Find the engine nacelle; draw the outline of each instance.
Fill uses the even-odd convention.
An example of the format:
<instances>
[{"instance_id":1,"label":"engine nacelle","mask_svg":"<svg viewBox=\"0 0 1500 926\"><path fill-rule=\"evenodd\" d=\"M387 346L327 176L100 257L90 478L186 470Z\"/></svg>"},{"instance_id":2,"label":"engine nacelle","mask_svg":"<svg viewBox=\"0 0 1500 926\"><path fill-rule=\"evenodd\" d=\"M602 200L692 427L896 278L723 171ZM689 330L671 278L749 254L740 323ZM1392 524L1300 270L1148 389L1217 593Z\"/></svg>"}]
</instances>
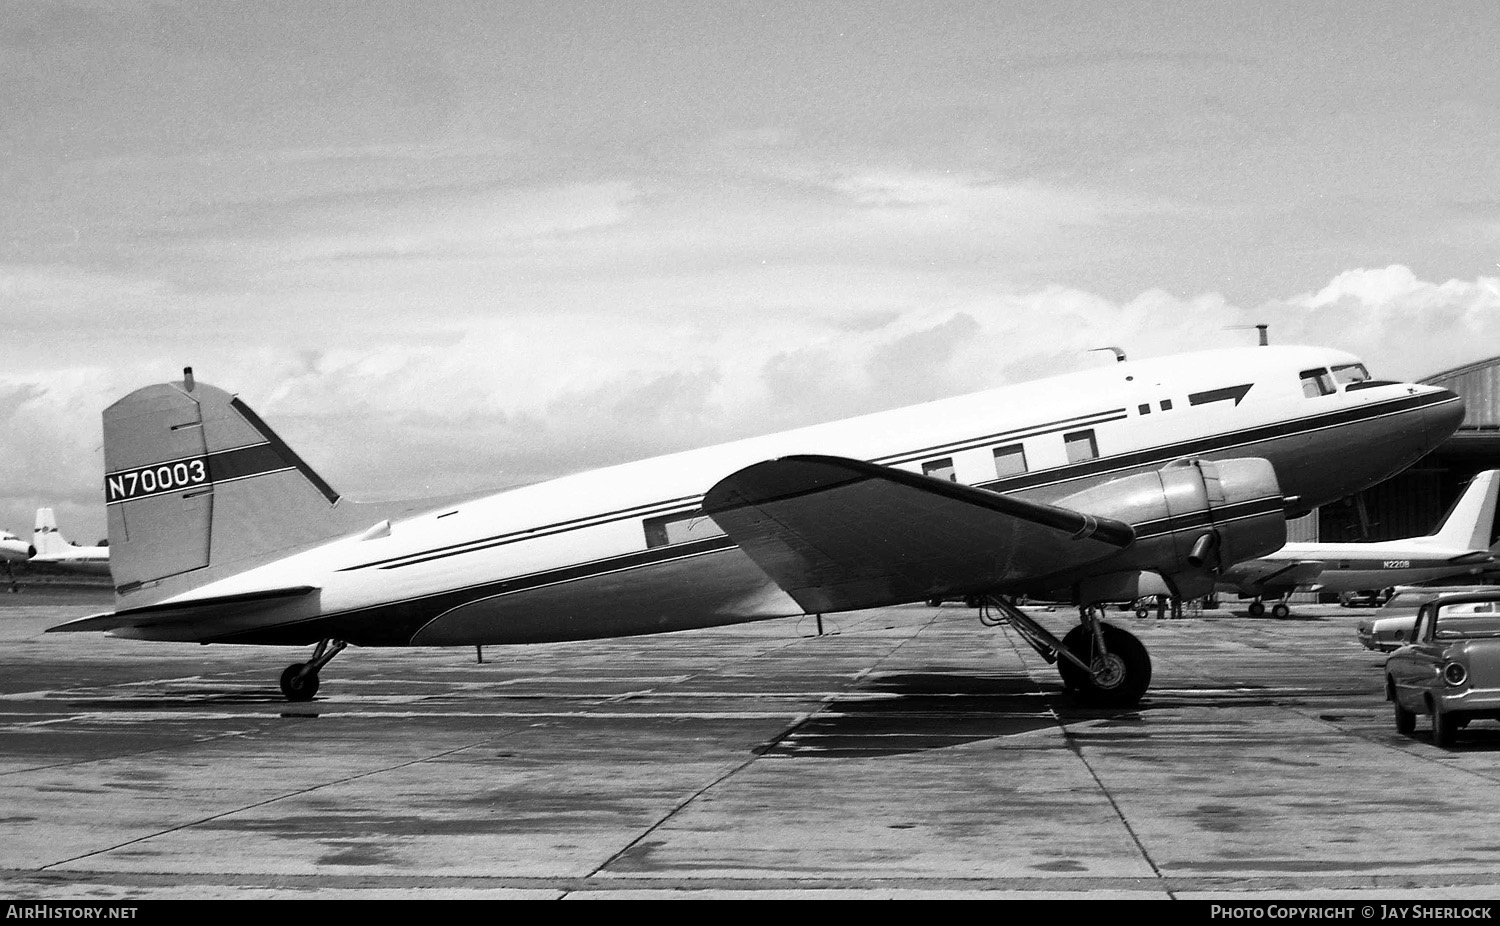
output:
<instances>
[{"instance_id":1,"label":"engine nacelle","mask_svg":"<svg viewBox=\"0 0 1500 926\"><path fill-rule=\"evenodd\" d=\"M1137 540L1106 563L1096 564L1091 579L1080 583L1081 602L1129 599L1131 589L1140 587L1140 572L1158 573L1184 598L1210 593L1217 573L1233 564L1263 556L1280 549L1286 542L1285 503L1271 462L1257 457L1222 461L1178 460L1155 472L1134 475L1106 483L1061 499L1056 504L1077 511L1113 518L1133 525Z\"/></svg>"}]
</instances>

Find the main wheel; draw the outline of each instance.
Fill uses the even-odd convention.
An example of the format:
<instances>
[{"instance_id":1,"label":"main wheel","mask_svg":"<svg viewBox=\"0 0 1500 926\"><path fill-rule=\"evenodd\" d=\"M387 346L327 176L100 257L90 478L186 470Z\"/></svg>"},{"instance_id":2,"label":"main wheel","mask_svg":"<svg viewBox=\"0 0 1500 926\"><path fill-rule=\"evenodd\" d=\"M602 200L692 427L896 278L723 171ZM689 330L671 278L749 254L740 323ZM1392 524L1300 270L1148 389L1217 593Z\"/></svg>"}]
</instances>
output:
<instances>
[{"instance_id":1,"label":"main wheel","mask_svg":"<svg viewBox=\"0 0 1500 926\"><path fill-rule=\"evenodd\" d=\"M1453 744L1459 726L1457 722L1458 718L1451 712L1435 707L1432 716L1432 732L1434 744L1441 747L1447 747Z\"/></svg>"},{"instance_id":2,"label":"main wheel","mask_svg":"<svg viewBox=\"0 0 1500 926\"><path fill-rule=\"evenodd\" d=\"M1254 617L1261 617L1265 612L1265 605L1259 601L1253 601L1248 607L1248 613Z\"/></svg>"},{"instance_id":3,"label":"main wheel","mask_svg":"<svg viewBox=\"0 0 1500 926\"><path fill-rule=\"evenodd\" d=\"M302 674L306 664L298 663L287 667L280 676L280 687L287 700L295 702L309 701L313 698L320 685L318 673Z\"/></svg>"},{"instance_id":4,"label":"main wheel","mask_svg":"<svg viewBox=\"0 0 1500 926\"><path fill-rule=\"evenodd\" d=\"M1271 610L1272 616L1277 619L1287 619L1290 615L1290 608L1284 603L1276 603Z\"/></svg>"},{"instance_id":5,"label":"main wheel","mask_svg":"<svg viewBox=\"0 0 1500 926\"><path fill-rule=\"evenodd\" d=\"M1408 710L1397 700L1393 697L1393 708L1396 732L1401 735L1408 736L1414 732L1416 723L1416 716L1412 711Z\"/></svg>"},{"instance_id":6,"label":"main wheel","mask_svg":"<svg viewBox=\"0 0 1500 926\"><path fill-rule=\"evenodd\" d=\"M1140 700L1149 686L1151 674L1151 662L1146 649L1133 634L1105 622L1101 626L1106 654L1096 654L1093 634L1082 624L1072 629L1063 639L1064 646L1093 668L1087 673L1066 659L1059 659L1058 665L1065 687L1076 694L1079 699L1093 705L1112 707L1132 706Z\"/></svg>"}]
</instances>

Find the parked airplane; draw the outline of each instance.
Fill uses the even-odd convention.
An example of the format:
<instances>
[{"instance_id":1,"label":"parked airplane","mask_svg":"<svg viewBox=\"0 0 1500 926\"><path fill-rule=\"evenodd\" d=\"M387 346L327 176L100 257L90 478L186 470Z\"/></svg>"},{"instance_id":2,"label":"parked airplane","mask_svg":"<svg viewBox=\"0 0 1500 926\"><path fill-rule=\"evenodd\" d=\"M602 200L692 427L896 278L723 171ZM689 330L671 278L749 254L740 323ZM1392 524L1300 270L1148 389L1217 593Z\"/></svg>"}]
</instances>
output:
<instances>
[{"instance_id":1,"label":"parked airplane","mask_svg":"<svg viewBox=\"0 0 1500 926\"><path fill-rule=\"evenodd\" d=\"M104 411L105 482L116 610L50 628L168 641L317 646L310 661L286 667L280 685L291 701L312 698L323 666L346 646L510 644L633 635L976 595L1061 671L1065 685L1087 701L1131 705L1149 687L1150 659L1137 637L1100 619L1090 603L1130 598L1164 585L1189 598L1208 592L1221 565L1266 555L1285 544L1285 519L1372 485L1411 464L1455 430L1463 415L1462 399L1438 387L1371 379L1357 358L1337 350L1257 346L1122 363L966 396L580 473L424 512L393 513L345 501L237 397L192 379L140 388ZM1078 602L1082 622L1060 640L1006 597L1024 594Z\"/></svg>"},{"instance_id":2,"label":"parked airplane","mask_svg":"<svg viewBox=\"0 0 1500 926\"><path fill-rule=\"evenodd\" d=\"M0 560L8 564L15 562L24 562L36 551L18 537L8 531L0 530Z\"/></svg>"},{"instance_id":3,"label":"parked airplane","mask_svg":"<svg viewBox=\"0 0 1500 926\"><path fill-rule=\"evenodd\" d=\"M1289 617L1288 597L1299 588L1315 591L1352 592L1415 584L1466 575L1479 575L1494 567L1497 560L1489 548L1500 487L1500 470L1488 470L1477 474L1432 534L1390 541L1337 543L1292 542L1273 554L1231 566L1222 573L1220 588L1237 591L1242 598L1254 598L1248 609L1254 617L1265 613L1262 597L1281 594L1282 600L1271 607L1274 618Z\"/></svg>"},{"instance_id":4,"label":"parked airplane","mask_svg":"<svg viewBox=\"0 0 1500 926\"><path fill-rule=\"evenodd\" d=\"M109 549L108 545L83 546L71 543L58 530L52 508L39 508L36 513L32 545L36 551L29 561L32 565L49 566L72 572L106 575L110 574Z\"/></svg>"}]
</instances>

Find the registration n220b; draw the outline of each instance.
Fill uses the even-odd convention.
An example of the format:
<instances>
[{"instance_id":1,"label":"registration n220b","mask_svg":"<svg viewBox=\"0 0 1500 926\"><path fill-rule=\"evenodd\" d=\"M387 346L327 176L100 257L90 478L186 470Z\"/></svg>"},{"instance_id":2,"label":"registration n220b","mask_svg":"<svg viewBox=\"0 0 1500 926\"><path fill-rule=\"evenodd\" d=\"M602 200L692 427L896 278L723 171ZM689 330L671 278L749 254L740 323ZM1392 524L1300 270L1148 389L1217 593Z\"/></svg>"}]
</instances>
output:
<instances>
[{"instance_id":1,"label":"registration n220b","mask_svg":"<svg viewBox=\"0 0 1500 926\"><path fill-rule=\"evenodd\" d=\"M117 472L106 476L106 503L113 503L205 484L210 481L205 458L197 458L166 463Z\"/></svg>"}]
</instances>

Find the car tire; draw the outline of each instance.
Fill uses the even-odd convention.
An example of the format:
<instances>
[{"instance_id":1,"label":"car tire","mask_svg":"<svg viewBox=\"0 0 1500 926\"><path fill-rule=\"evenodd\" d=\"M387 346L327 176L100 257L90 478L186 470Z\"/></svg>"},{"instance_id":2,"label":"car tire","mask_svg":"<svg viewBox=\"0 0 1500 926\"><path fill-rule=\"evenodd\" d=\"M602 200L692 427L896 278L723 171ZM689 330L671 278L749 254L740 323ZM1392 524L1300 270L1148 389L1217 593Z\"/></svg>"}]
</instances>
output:
<instances>
[{"instance_id":1,"label":"car tire","mask_svg":"<svg viewBox=\"0 0 1500 926\"><path fill-rule=\"evenodd\" d=\"M1416 717L1415 713L1407 709L1393 697L1395 727L1398 734L1405 736L1413 734L1416 723Z\"/></svg>"},{"instance_id":2,"label":"car tire","mask_svg":"<svg viewBox=\"0 0 1500 926\"><path fill-rule=\"evenodd\" d=\"M1448 747L1453 745L1458 727L1458 717L1452 712L1435 707L1432 716L1432 732L1434 744L1441 747Z\"/></svg>"}]
</instances>

